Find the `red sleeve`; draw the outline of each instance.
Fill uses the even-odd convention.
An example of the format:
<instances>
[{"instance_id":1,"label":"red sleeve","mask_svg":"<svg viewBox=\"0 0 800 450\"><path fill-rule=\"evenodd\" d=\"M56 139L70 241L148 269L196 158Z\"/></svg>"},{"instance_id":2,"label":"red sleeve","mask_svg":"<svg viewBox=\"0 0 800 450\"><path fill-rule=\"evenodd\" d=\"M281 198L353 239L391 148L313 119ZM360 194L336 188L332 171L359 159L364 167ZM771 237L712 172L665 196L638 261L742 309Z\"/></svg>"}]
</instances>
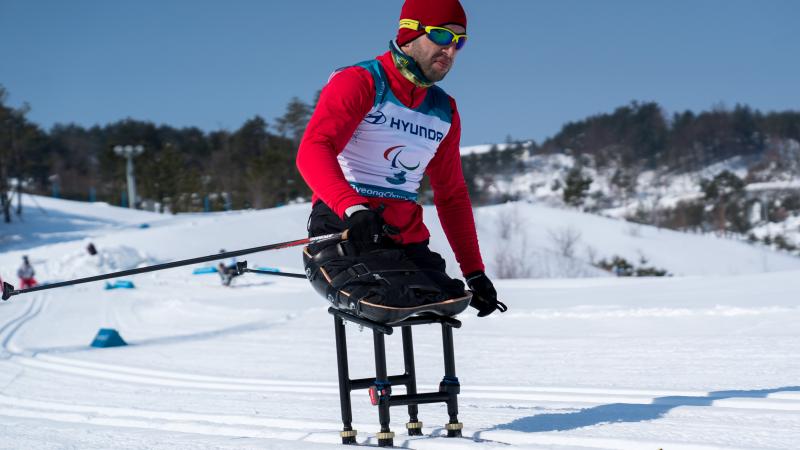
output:
<instances>
[{"instance_id":1,"label":"red sleeve","mask_svg":"<svg viewBox=\"0 0 800 450\"><path fill-rule=\"evenodd\" d=\"M436 154L427 167L426 172L429 176L434 195L434 202L443 229L464 275L485 269L480 253L472 208L462 170L459 146L460 142L461 124L455 101L450 98L453 115L450 130L440 145Z\"/></svg>"},{"instance_id":2,"label":"red sleeve","mask_svg":"<svg viewBox=\"0 0 800 450\"><path fill-rule=\"evenodd\" d=\"M299 146L296 163L302 176L315 195L319 198L341 217L347 208L357 204L368 203L367 199L356 192L345 179L336 157L343 150L361 121L373 106L375 93L374 82L371 75L364 69L357 67L351 67L334 74L322 91L315 109Z\"/></svg>"}]
</instances>

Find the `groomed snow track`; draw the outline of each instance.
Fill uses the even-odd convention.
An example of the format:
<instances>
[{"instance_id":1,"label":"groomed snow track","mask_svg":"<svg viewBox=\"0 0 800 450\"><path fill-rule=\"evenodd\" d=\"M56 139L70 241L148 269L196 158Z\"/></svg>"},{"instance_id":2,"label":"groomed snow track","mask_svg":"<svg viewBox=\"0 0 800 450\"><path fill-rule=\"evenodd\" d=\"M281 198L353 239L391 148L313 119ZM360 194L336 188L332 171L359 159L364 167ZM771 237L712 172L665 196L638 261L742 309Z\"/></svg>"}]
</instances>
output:
<instances>
[{"instance_id":1,"label":"groomed snow track","mask_svg":"<svg viewBox=\"0 0 800 450\"><path fill-rule=\"evenodd\" d=\"M673 450L700 450L742 448L746 447L708 445L669 440L660 441L564 434L558 424L560 415L567 429L575 428L576 415L590 416L593 411L638 408L639 413L650 410L654 419L662 416L664 412L678 408L674 421L685 417L684 427L714 427L724 434L726 427L734 428L742 418L774 417L775 412L791 415L793 423L800 420L800 387L781 390L713 392L690 391L518 386L466 386L460 395L461 408L508 409L528 407L542 413L488 429L473 429L467 421L463 439L446 439L442 428L426 427L426 437L408 438L399 433L395 445L408 448L469 448L478 445L565 449L632 449L661 448ZM90 394L80 403L59 402L27 396L0 394L0 416L11 419L43 421L84 426L125 428L163 432L324 444L338 444L340 424L335 416L322 421L296 420L245 414L214 414L186 411L149 409L141 405L107 406L92 404ZM15 337L25 325L36 320L47 306L47 295L29 296L30 301L18 314L0 324L1 366L3 371L30 375L41 371L56 385L63 377L79 377L85 380L102 380L108 383L162 387L189 391L201 397L206 392L230 392L311 395L335 403L338 395L337 383L226 377L174 372L88 361L72 357L34 353L15 345ZM363 432L359 437L361 444L376 445L375 439L368 436L377 424L361 422L354 425ZM422 385L421 391L436 388ZM399 432L402 425L396 422L395 427Z\"/></svg>"}]
</instances>

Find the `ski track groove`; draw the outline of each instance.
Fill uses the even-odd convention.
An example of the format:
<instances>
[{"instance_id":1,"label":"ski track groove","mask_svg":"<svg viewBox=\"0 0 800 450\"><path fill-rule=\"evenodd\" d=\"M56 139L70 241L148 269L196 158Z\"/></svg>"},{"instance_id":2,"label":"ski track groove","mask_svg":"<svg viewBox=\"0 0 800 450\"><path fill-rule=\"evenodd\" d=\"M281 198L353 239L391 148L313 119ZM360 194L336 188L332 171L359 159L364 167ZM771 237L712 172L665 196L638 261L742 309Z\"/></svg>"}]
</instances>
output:
<instances>
[{"instance_id":1,"label":"ski track groove","mask_svg":"<svg viewBox=\"0 0 800 450\"><path fill-rule=\"evenodd\" d=\"M339 422L322 422L233 415L221 415L68 404L6 396L0 393L0 416L65 423L132 428L222 436L259 438L332 444L339 444ZM13 338L26 323L34 319L45 309L46 301L42 296L35 296L25 311L0 326L3 353L0 357L27 368L113 380L118 382L228 391L262 391L338 395L338 384L332 383L225 377L180 373L99 363L70 358L29 353L13 344ZM800 412L800 392L776 392L764 398L717 398L704 391L684 391L542 387L476 386L462 390L459 398L468 399L574 403L584 405L618 403L685 406L685 399L703 399L709 403L698 407ZM559 433L524 433L499 430L476 431L463 442L448 440L431 445L430 438L442 433L440 429L434 429L433 435L411 438L396 436L399 446L413 448L418 442L421 447L457 448L477 442L490 442L502 445L567 446L597 449L634 450L652 447L655 443L628 439L570 436ZM722 450L719 446L670 442L658 445L671 450ZM376 426L365 424L355 424L357 429L368 430ZM374 439L368 436L361 444L374 445ZM436 389L436 386L419 385L419 389Z\"/></svg>"},{"instance_id":2,"label":"ski track groove","mask_svg":"<svg viewBox=\"0 0 800 450\"><path fill-rule=\"evenodd\" d=\"M259 438L332 444L339 444L339 423L254 417L250 416L206 414L110 407L76 405L25 399L0 395L0 416L75 424L146 429L163 431L220 436ZM547 445L551 448L565 446L596 449L635 450L661 447L673 450L734 450L734 447L672 442L659 442L587 436L569 436L559 432L528 433L492 430L488 431L473 431L466 429L464 440L446 439L434 443L431 439L443 436L443 430L437 427L427 435L411 438L400 434L396 435L396 446L408 448L438 448L451 449L467 447L476 442L485 442L509 446ZM354 428L360 430L374 430L377 424L354 423ZM361 444L374 444L374 437L368 436ZM362 431L361 436L370 434Z\"/></svg>"},{"instance_id":3,"label":"ski track groove","mask_svg":"<svg viewBox=\"0 0 800 450\"><path fill-rule=\"evenodd\" d=\"M44 308L44 302L40 296L35 296L28 307L18 316L5 323L0 330L0 336L2 340L3 359L10 359L22 353L21 349L17 348L11 341L24 324L39 315Z\"/></svg>"},{"instance_id":4,"label":"ski track groove","mask_svg":"<svg viewBox=\"0 0 800 450\"><path fill-rule=\"evenodd\" d=\"M134 428L223 436L261 438L334 444L340 443L338 432L340 428L340 422L327 422L266 418L252 416L209 414L146 410L142 409L78 405L26 399L7 396L0 394L0 416L28 419L44 420L65 423ZM412 438L398 435L398 439L405 439L403 447L409 447L415 441L424 440L431 435ZM377 424L354 423L355 429L368 430L378 428ZM490 440L475 437L466 439L470 441L486 442ZM361 444L370 444L374 439L368 436ZM437 428L434 433L443 431Z\"/></svg>"},{"instance_id":5,"label":"ski track groove","mask_svg":"<svg viewBox=\"0 0 800 450\"><path fill-rule=\"evenodd\" d=\"M730 408L737 409L800 412L800 397L791 392L775 393L763 398L730 397L699 391L651 391L620 389L583 389L575 388L475 386L463 389L458 398L473 400L510 400L543 403L568 403L586 405L594 405L616 403L668 406L686 405L688 399L707 401L709 405L697 405L701 407ZM187 374L112 365L51 356L14 354L12 361L25 367L128 383L164 386L203 390L256 392L275 392L339 396L337 383L223 377ZM437 386L419 385L419 390L436 390Z\"/></svg>"}]
</instances>

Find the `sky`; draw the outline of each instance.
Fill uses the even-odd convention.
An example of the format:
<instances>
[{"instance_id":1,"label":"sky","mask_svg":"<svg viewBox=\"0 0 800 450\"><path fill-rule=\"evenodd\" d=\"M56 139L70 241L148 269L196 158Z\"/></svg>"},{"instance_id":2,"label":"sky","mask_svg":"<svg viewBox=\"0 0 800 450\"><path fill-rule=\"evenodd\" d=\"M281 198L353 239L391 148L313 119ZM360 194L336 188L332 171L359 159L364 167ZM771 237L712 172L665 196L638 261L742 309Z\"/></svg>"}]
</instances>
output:
<instances>
[{"instance_id":1,"label":"sky","mask_svg":"<svg viewBox=\"0 0 800 450\"><path fill-rule=\"evenodd\" d=\"M179 127L196 126L206 130L237 130L247 119L259 114L269 122L281 115L292 96L310 102L333 70L382 54L395 34L402 0L211 1L141 0L134 2L83 1L0 0L0 83L9 93L9 105L30 105L29 119L49 129L54 123L105 124L130 117ZM636 101L657 101L668 114L688 109L698 111L741 103L764 111L800 109L800 30L795 23L800 14L800 0L683 0L657 1L614 0L462 0L468 15L468 43L458 56L452 72L439 84L457 100L462 120L462 145L502 142L509 138L542 140L557 133L562 125Z\"/></svg>"}]
</instances>

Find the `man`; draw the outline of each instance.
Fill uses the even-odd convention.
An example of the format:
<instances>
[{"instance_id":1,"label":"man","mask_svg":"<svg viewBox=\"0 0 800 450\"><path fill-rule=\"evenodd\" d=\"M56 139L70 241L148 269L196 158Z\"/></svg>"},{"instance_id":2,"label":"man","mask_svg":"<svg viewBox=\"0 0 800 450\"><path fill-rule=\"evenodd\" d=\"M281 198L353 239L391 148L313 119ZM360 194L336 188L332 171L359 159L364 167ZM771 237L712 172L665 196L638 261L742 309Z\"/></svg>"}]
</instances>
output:
<instances>
[{"instance_id":1,"label":"man","mask_svg":"<svg viewBox=\"0 0 800 450\"><path fill-rule=\"evenodd\" d=\"M485 317L496 309L505 310L483 268L471 206L460 162L460 120L454 100L435 84L445 78L466 40L466 15L458 0L406 0L402 8L397 36L390 44L390 50L374 59L335 71L322 91L297 153L297 167L315 194L308 228L311 236L348 230L347 246L326 247L312 246L305 254L308 275L317 290L334 303L362 312L365 304L404 310L381 318L398 318L427 309L448 314L460 312L457 306L445 307L463 297ZM439 219L473 295L470 301L462 282L447 277L443 258L428 249L429 232L422 220L422 207L416 203L418 189L424 173L429 176Z\"/></svg>"},{"instance_id":2,"label":"man","mask_svg":"<svg viewBox=\"0 0 800 450\"><path fill-rule=\"evenodd\" d=\"M29 261L27 256L22 256L23 262L19 268L17 272L18 277L20 280L20 289L33 288L37 283L34 277L35 276L35 272L32 266Z\"/></svg>"},{"instance_id":3,"label":"man","mask_svg":"<svg viewBox=\"0 0 800 450\"><path fill-rule=\"evenodd\" d=\"M217 270L220 276L222 284L229 287L234 277L238 276L237 261L235 257L232 257L224 262L220 261L218 264ZM225 253L225 249L220 249L218 253Z\"/></svg>"}]
</instances>

